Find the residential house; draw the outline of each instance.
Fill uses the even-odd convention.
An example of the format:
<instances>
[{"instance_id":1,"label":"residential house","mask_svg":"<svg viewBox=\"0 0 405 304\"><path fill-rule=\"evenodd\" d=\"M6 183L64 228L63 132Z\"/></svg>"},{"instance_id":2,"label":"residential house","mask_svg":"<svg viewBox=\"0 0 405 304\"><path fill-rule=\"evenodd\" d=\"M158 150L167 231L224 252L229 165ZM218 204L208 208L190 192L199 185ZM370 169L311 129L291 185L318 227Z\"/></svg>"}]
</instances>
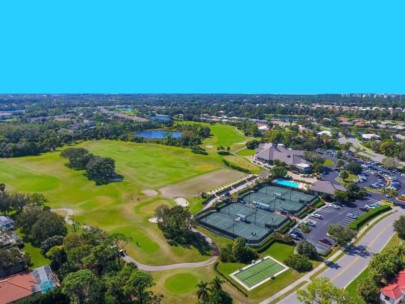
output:
<instances>
[{"instance_id":1,"label":"residential house","mask_svg":"<svg viewBox=\"0 0 405 304\"><path fill-rule=\"evenodd\" d=\"M325 130L318 132L317 135L321 136L325 135L331 137L332 137L332 135L331 131Z\"/></svg>"},{"instance_id":2,"label":"residential house","mask_svg":"<svg viewBox=\"0 0 405 304\"><path fill-rule=\"evenodd\" d=\"M400 134L395 134L394 137L395 140L400 141L405 141L405 136Z\"/></svg>"},{"instance_id":3,"label":"residential house","mask_svg":"<svg viewBox=\"0 0 405 304\"><path fill-rule=\"evenodd\" d=\"M266 143L264 144L260 144L256 152L256 159L257 159L263 162L272 163L276 160L278 160L285 163L289 166L293 166L301 172L310 172L310 165L303 157L305 151L297 150L293 150L286 148L283 144L271 143Z\"/></svg>"},{"instance_id":4,"label":"residential house","mask_svg":"<svg viewBox=\"0 0 405 304\"><path fill-rule=\"evenodd\" d=\"M0 229L5 230L9 230L14 229L14 222L10 217L6 216L0 216Z\"/></svg>"},{"instance_id":5,"label":"residential house","mask_svg":"<svg viewBox=\"0 0 405 304\"><path fill-rule=\"evenodd\" d=\"M380 289L380 300L384 303L391 304L395 304L404 303L405 301L405 270L402 270L393 281L392 283Z\"/></svg>"},{"instance_id":6,"label":"residential house","mask_svg":"<svg viewBox=\"0 0 405 304\"><path fill-rule=\"evenodd\" d=\"M372 134L363 134L361 135L363 139L368 141L369 140L375 140L380 139L380 136L376 135L378 134L374 134L370 133Z\"/></svg>"},{"instance_id":7,"label":"residential house","mask_svg":"<svg viewBox=\"0 0 405 304\"><path fill-rule=\"evenodd\" d=\"M50 268L48 265L34 269L32 272L25 271L8 277L0 279L0 304L5 304L13 302L30 296L36 293L40 292L45 293L52 289L56 287L56 281Z\"/></svg>"}]
</instances>

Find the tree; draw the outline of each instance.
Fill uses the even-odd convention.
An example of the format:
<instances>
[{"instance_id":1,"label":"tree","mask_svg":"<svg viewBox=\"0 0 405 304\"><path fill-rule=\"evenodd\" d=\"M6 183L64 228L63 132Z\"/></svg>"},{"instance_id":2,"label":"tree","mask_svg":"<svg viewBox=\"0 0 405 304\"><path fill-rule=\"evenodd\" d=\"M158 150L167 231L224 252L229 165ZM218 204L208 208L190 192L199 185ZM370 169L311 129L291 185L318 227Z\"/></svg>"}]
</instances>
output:
<instances>
[{"instance_id":1,"label":"tree","mask_svg":"<svg viewBox=\"0 0 405 304\"><path fill-rule=\"evenodd\" d=\"M237 261L242 263L249 262L258 257L258 255L255 250L250 247L249 248L246 244L246 240L242 238L238 238L234 240L232 247L232 253L236 260Z\"/></svg>"},{"instance_id":2,"label":"tree","mask_svg":"<svg viewBox=\"0 0 405 304\"><path fill-rule=\"evenodd\" d=\"M405 216L401 215L395 222L394 220L393 228L394 226L394 231L396 231L401 239L405 239Z\"/></svg>"},{"instance_id":3,"label":"tree","mask_svg":"<svg viewBox=\"0 0 405 304\"><path fill-rule=\"evenodd\" d=\"M342 171L340 174L340 179L341 177L344 182L349 176L349 173L346 171Z\"/></svg>"},{"instance_id":4,"label":"tree","mask_svg":"<svg viewBox=\"0 0 405 304\"><path fill-rule=\"evenodd\" d=\"M397 150L397 146L396 142L390 139L386 140L384 140L381 144L379 148L381 154L383 154L387 156L394 156Z\"/></svg>"},{"instance_id":5,"label":"tree","mask_svg":"<svg viewBox=\"0 0 405 304\"><path fill-rule=\"evenodd\" d=\"M162 205L155 210L155 214L158 219L158 227L163 233L166 238L174 242L181 244L188 244L195 236L192 230L194 223L188 208L184 208L181 206L176 206L169 208L168 206Z\"/></svg>"},{"instance_id":6,"label":"tree","mask_svg":"<svg viewBox=\"0 0 405 304\"><path fill-rule=\"evenodd\" d=\"M387 157L382 160L382 164L385 168L390 169L395 169L399 167L399 163L396 158L391 157Z\"/></svg>"},{"instance_id":7,"label":"tree","mask_svg":"<svg viewBox=\"0 0 405 304\"><path fill-rule=\"evenodd\" d=\"M0 183L0 191L3 192L5 191L6 185L4 183Z\"/></svg>"},{"instance_id":8,"label":"tree","mask_svg":"<svg viewBox=\"0 0 405 304\"><path fill-rule=\"evenodd\" d=\"M338 190L336 192L335 190L334 196L336 201L343 203L348 203L349 201L349 197L347 192L346 191Z\"/></svg>"},{"instance_id":9,"label":"tree","mask_svg":"<svg viewBox=\"0 0 405 304\"><path fill-rule=\"evenodd\" d=\"M369 275L373 280L377 282L377 284L383 282L387 283L404 267L403 256L397 247L394 247L390 249L377 254L373 255L369 263L369 268L370 270Z\"/></svg>"},{"instance_id":10,"label":"tree","mask_svg":"<svg viewBox=\"0 0 405 304\"><path fill-rule=\"evenodd\" d=\"M308 284L306 289L299 289L297 292L297 298L301 303L308 304L354 304L356 303L352 296L342 289L337 288L330 282L328 278L320 277L316 277L312 282Z\"/></svg>"},{"instance_id":11,"label":"tree","mask_svg":"<svg viewBox=\"0 0 405 304\"><path fill-rule=\"evenodd\" d=\"M147 290L147 289L151 287L155 284L151 275L145 272L139 271L134 271L129 278L124 287L124 292L132 298L137 298L138 303L142 304L151 303L153 299L155 302L157 299L152 292Z\"/></svg>"},{"instance_id":12,"label":"tree","mask_svg":"<svg viewBox=\"0 0 405 304\"><path fill-rule=\"evenodd\" d=\"M304 255L313 260L315 260L319 259L319 255L318 252L313 244L306 241L300 241L296 247L297 253Z\"/></svg>"},{"instance_id":13,"label":"tree","mask_svg":"<svg viewBox=\"0 0 405 304\"><path fill-rule=\"evenodd\" d=\"M361 173L362 172L362 168L361 165L356 162L352 162L354 161L351 162L347 165L345 169L351 173L357 175Z\"/></svg>"},{"instance_id":14,"label":"tree","mask_svg":"<svg viewBox=\"0 0 405 304\"><path fill-rule=\"evenodd\" d=\"M61 152L60 155L65 158L67 158L69 162L68 162L66 166L72 169L77 170L85 170L87 165L93 156L89 151L83 148L68 148Z\"/></svg>"},{"instance_id":15,"label":"tree","mask_svg":"<svg viewBox=\"0 0 405 304\"><path fill-rule=\"evenodd\" d=\"M101 281L89 270L80 270L76 272L70 273L63 279L62 284L62 292L70 298L71 303L84 304L101 303L103 295L102 291L103 285Z\"/></svg>"},{"instance_id":16,"label":"tree","mask_svg":"<svg viewBox=\"0 0 405 304\"><path fill-rule=\"evenodd\" d=\"M298 271L299 272L306 272L312 270L313 265L312 264L312 263L306 255L295 254L291 254L293 255L288 256L286 260L284 261L286 265Z\"/></svg>"},{"instance_id":17,"label":"tree","mask_svg":"<svg viewBox=\"0 0 405 304\"><path fill-rule=\"evenodd\" d=\"M271 174L273 178L284 178L287 174L287 169L281 166L277 166L276 164L271 170Z\"/></svg>"},{"instance_id":18,"label":"tree","mask_svg":"<svg viewBox=\"0 0 405 304\"><path fill-rule=\"evenodd\" d=\"M345 245L349 242L356 236L356 232L344 226L337 224L333 224L328 227L328 233L339 245L343 246Z\"/></svg>"},{"instance_id":19,"label":"tree","mask_svg":"<svg viewBox=\"0 0 405 304\"><path fill-rule=\"evenodd\" d=\"M210 291L209 284L208 282L200 281L197 285L197 296L199 303L204 304L208 303L210 296Z\"/></svg>"},{"instance_id":20,"label":"tree","mask_svg":"<svg viewBox=\"0 0 405 304\"><path fill-rule=\"evenodd\" d=\"M56 236L63 236L67 234L67 230L64 224L64 219L60 216L52 212L48 211L44 211L40 215L35 223L30 230L29 234L26 236L35 244L40 244L51 237Z\"/></svg>"},{"instance_id":21,"label":"tree","mask_svg":"<svg viewBox=\"0 0 405 304\"><path fill-rule=\"evenodd\" d=\"M116 175L115 172L115 162L112 158L95 156L90 159L90 160L86 166L86 175L90 180L94 180L96 183L96 185L100 185L109 183Z\"/></svg>"},{"instance_id":22,"label":"tree","mask_svg":"<svg viewBox=\"0 0 405 304\"><path fill-rule=\"evenodd\" d=\"M357 294L362 298L365 303L370 304L380 304L381 302L379 298L380 290L375 281L371 278L366 277L368 278L361 279L358 284L357 289Z\"/></svg>"}]
</instances>

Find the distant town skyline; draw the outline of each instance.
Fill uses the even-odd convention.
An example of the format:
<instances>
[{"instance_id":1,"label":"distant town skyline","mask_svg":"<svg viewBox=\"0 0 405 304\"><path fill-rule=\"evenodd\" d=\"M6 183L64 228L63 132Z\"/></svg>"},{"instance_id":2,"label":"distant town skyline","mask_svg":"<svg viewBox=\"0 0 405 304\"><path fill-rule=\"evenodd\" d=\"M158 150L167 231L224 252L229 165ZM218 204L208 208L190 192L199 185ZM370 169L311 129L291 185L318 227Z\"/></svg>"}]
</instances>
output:
<instances>
[{"instance_id":1,"label":"distant town skyline","mask_svg":"<svg viewBox=\"0 0 405 304\"><path fill-rule=\"evenodd\" d=\"M201 2L179 1L122 1L118 4L110 1L85 2L74 0L62 3L48 0L36 1L21 0L1 3L2 46L0 50L0 93L237 93L310 94L367 92L405 94L405 68L402 14L405 4L399 0L386 3L375 1L340 1L336 3L291 0L274 3L267 1L208 1Z\"/></svg>"}]
</instances>

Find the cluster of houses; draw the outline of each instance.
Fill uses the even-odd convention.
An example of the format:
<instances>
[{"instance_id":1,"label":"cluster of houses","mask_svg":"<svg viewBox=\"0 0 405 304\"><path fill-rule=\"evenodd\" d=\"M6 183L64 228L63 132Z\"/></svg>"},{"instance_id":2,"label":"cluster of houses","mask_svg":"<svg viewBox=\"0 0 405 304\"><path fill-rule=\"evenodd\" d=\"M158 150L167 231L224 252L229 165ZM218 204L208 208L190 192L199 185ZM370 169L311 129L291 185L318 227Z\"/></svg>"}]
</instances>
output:
<instances>
[{"instance_id":1,"label":"cluster of houses","mask_svg":"<svg viewBox=\"0 0 405 304\"><path fill-rule=\"evenodd\" d=\"M13 302L30 296L37 293L44 293L50 291L57 286L57 281L48 265L43 266L29 271L22 262L17 260L16 264L1 263L0 268L0 304L4 304ZM24 244L14 231L14 222L9 216L0 216L0 248L3 253L9 250L16 250L23 255L25 254L20 249Z\"/></svg>"}]
</instances>

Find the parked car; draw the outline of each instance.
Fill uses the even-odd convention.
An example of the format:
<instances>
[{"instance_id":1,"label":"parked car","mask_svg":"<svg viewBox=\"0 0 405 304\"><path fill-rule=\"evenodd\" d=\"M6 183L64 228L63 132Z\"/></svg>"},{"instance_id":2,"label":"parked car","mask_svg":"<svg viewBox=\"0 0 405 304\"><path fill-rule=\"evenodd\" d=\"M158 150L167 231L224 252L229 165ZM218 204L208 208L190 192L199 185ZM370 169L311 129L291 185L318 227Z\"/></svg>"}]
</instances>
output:
<instances>
[{"instance_id":1,"label":"parked car","mask_svg":"<svg viewBox=\"0 0 405 304\"><path fill-rule=\"evenodd\" d=\"M358 216L352 213L347 213L347 217L354 219L357 219L358 217Z\"/></svg>"},{"instance_id":2,"label":"parked car","mask_svg":"<svg viewBox=\"0 0 405 304\"><path fill-rule=\"evenodd\" d=\"M335 209L340 209L340 208L337 204L331 203L327 205Z\"/></svg>"},{"instance_id":3,"label":"parked car","mask_svg":"<svg viewBox=\"0 0 405 304\"><path fill-rule=\"evenodd\" d=\"M359 210L364 212L368 212L370 210L368 208L364 207L360 207Z\"/></svg>"},{"instance_id":4,"label":"parked car","mask_svg":"<svg viewBox=\"0 0 405 304\"><path fill-rule=\"evenodd\" d=\"M311 226L315 227L317 223L316 221L312 220L307 220L306 222Z\"/></svg>"},{"instance_id":5,"label":"parked car","mask_svg":"<svg viewBox=\"0 0 405 304\"><path fill-rule=\"evenodd\" d=\"M321 215L317 213L313 213L312 212L311 217L319 218L317 219L322 219L323 218L322 215Z\"/></svg>"},{"instance_id":6,"label":"parked car","mask_svg":"<svg viewBox=\"0 0 405 304\"><path fill-rule=\"evenodd\" d=\"M327 245L332 246L332 242L326 238L322 238L319 240L322 244L323 243Z\"/></svg>"}]
</instances>

